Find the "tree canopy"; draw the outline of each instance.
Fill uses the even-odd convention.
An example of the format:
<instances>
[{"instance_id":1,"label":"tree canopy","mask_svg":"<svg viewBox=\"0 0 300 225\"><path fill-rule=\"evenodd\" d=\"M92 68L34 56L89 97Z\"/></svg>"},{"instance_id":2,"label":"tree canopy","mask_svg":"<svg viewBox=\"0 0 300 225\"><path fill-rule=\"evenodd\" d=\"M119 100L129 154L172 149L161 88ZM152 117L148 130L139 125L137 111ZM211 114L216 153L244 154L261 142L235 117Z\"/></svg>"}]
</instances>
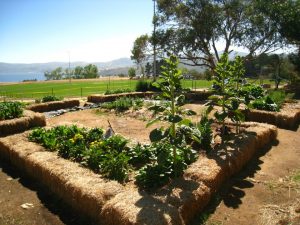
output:
<instances>
[{"instance_id":1,"label":"tree canopy","mask_svg":"<svg viewBox=\"0 0 300 225\"><path fill-rule=\"evenodd\" d=\"M156 36L156 41L162 51L172 54L176 54L182 60L186 60L186 64L205 66L215 70L216 64L220 59L220 52L217 48L217 42L224 42L222 53L228 53L232 50L232 46L242 46L248 49L251 55L258 54L271 51L282 46L283 41L282 37L278 31L278 27L275 21L266 16L260 8L261 0L198 0L158 0L158 8L157 21L158 30Z\"/></svg>"}]
</instances>

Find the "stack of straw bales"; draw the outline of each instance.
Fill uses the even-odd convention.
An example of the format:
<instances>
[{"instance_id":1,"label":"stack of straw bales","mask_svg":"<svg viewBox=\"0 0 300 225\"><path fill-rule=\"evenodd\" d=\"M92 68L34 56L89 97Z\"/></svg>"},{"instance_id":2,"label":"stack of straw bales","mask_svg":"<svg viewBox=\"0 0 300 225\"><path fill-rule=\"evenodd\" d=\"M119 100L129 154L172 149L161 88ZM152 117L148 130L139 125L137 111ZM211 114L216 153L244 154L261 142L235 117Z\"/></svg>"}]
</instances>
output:
<instances>
[{"instance_id":1,"label":"stack of straw bales","mask_svg":"<svg viewBox=\"0 0 300 225\"><path fill-rule=\"evenodd\" d=\"M8 120L0 121L0 137L6 136L7 135L19 133L27 130L33 127L41 127L46 125L45 115L39 113L35 113L31 111L25 110L22 117Z\"/></svg>"},{"instance_id":2,"label":"stack of straw bales","mask_svg":"<svg viewBox=\"0 0 300 225\"><path fill-rule=\"evenodd\" d=\"M80 101L78 100L67 100L63 101L56 101L44 103L36 104L28 106L27 109L36 112L46 112L53 111L61 109L72 108L80 105Z\"/></svg>"}]
</instances>

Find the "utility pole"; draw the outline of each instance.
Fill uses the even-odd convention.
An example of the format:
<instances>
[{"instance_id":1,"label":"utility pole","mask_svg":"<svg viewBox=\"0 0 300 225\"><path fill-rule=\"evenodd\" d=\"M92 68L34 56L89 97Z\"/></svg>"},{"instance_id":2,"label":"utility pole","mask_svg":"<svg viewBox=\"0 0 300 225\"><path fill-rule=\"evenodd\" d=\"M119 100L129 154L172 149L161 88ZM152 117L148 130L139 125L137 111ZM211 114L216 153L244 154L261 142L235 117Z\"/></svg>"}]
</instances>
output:
<instances>
[{"instance_id":1,"label":"utility pole","mask_svg":"<svg viewBox=\"0 0 300 225\"><path fill-rule=\"evenodd\" d=\"M153 13L154 11L153 18L153 23L154 27L153 34L153 55L154 53L153 58L153 78L155 82L156 78L156 0L153 0L153 9L154 7Z\"/></svg>"},{"instance_id":2,"label":"utility pole","mask_svg":"<svg viewBox=\"0 0 300 225\"><path fill-rule=\"evenodd\" d=\"M70 51L68 51L69 65L68 73L69 77L69 83L71 83L71 77L70 64Z\"/></svg>"}]
</instances>

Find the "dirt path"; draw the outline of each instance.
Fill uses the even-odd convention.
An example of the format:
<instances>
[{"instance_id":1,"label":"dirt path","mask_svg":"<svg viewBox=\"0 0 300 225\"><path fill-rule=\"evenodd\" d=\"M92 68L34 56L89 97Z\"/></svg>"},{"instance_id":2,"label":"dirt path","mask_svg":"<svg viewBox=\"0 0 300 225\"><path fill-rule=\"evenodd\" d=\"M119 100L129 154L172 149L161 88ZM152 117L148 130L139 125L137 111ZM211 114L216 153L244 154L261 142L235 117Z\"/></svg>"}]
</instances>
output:
<instances>
[{"instance_id":1,"label":"dirt path","mask_svg":"<svg viewBox=\"0 0 300 225\"><path fill-rule=\"evenodd\" d=\"M209 217L205 224L210 225L215 225L219 224L226 225L231 225L235 224L244 225L292 225L300 224L300 131L300 127L297 132L288 130L278 129L278 142L264 149L264 151L249 163L244 170L229 180L216 195L214 199L204 212L195 220L193 224L202 224L198 221L204 221ZM294 177L298 182L293 182Z\"/></svg>"},{"instance_id":2,"label":"dirt path","mask_svg":"<svg viewBox=\"0 0 300 225\"><path fill-rule=\"evenodd\" d=\"M252 160L242 172L228 181L221 189L204 213L200 214L193 223L199 225L204 221L210 225L225 224L247 225L270 224L300 224L300 214L294 211L300 212L300 192L299 183L291 182L291 176L296 170L300 171L300 127L297 131L291 131L279 129L278 142L264 149L263 154ZM54 196L48 193L46 187L40 187L38 183L28 178L23 176L10 165L0 161L0 225L13 225L17 224L28 225L60 225L64 224L71 225L88 225L92 223L86 219L81 217L68 206L64 204ZM20 206L25 203L32 203L34 208L24 209ZM289 223L289 217L298 217L298 219L293 218L293 223ZM211 214L210 219L206 219Z\"/></svg>"}]
</instances>

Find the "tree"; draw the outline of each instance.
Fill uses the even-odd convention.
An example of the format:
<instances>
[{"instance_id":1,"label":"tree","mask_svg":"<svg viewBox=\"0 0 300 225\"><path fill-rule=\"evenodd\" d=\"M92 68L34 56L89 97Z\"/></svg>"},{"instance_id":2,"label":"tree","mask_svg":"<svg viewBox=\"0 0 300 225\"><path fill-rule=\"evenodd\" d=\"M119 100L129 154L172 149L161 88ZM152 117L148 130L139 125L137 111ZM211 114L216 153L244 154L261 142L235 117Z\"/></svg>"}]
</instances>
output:
<instances>
[{"instance_id":1,"label":"tree","mask_svg":"<svg viewBox=\"0 0 300 225\"><path fill-rule=\"evenodd\" d=\"M129 78L131 79L135 77L136 76L136 72L135 68L131 67L130 69L129 67L128 74Z\"/></svg>"},{"instance_id":2,"label":"tree","mask_svg":"<svg viewBox=\"0 0 300 225\"><path fill-rule=\"evenodd\" d=\"M141 36L137 38L134 42L134 45L132 51L131 49L132 56L131 54L131 59L137 64L137 68L139 68L142 75L143 74L144 76L144 68L143 64L144 64L148 57L147 50L148 52L149 43L149 39L148 35L141 35Z\"/></svg>"},{"instance_id":3,"label":"tree","mask_svg":"<svg viewBox=\"0 0 300 225\"><path fill-rule=\"evenodd\" d=\"M45 76L47 80L59 80L63 78L63 71L62 67L59 67L50 72L46 71L44 74L44 76Z\"/></svg>"},{"instance_id":4,"label":"tree","mask_svg":"<svg viewBox=\"0 0 300 225\"><path fill-rule=\"evenodd\" d=\"M216 64L220 59L219 52L216 46L218 41L224 41L223 53L227 54L232 50L231 46L244 46L250 51L249 55L253 55L259 52L267 52L281 46L282 42L282 38L278 32L278 28L273 20L267 19L263 13L257 12L257 7L256 0L249 1L245 0L172 0L158 0L158 17L157 22L158 30L155 35L155 40L158 45L160 50L170 54L175 54L186 64L200 66L205 66L213 70L216 68Z\"/></svg>"},{"instance_id":5,"label":"tree","mask_svg":"<svg viewBox=\"0 0 300 225\"><path fill-rule=\"evenodd\" d=\"M98 69L96 65L90 64L88 65L83 68L84 70L83 72L84 78L88 79L91 78L97 78L98 76Z\"/></svg>"},{"instance_id":6,"label":"tree","mask_svg":"<svg viewBox=\"0 0 300 225\"><path fill-rule=\"evenodd\" d=\"M83 79L84 77L84 68L80 66L76 66L74 70L74 78L77 79Z\"/></svg>"}]
</instances>

